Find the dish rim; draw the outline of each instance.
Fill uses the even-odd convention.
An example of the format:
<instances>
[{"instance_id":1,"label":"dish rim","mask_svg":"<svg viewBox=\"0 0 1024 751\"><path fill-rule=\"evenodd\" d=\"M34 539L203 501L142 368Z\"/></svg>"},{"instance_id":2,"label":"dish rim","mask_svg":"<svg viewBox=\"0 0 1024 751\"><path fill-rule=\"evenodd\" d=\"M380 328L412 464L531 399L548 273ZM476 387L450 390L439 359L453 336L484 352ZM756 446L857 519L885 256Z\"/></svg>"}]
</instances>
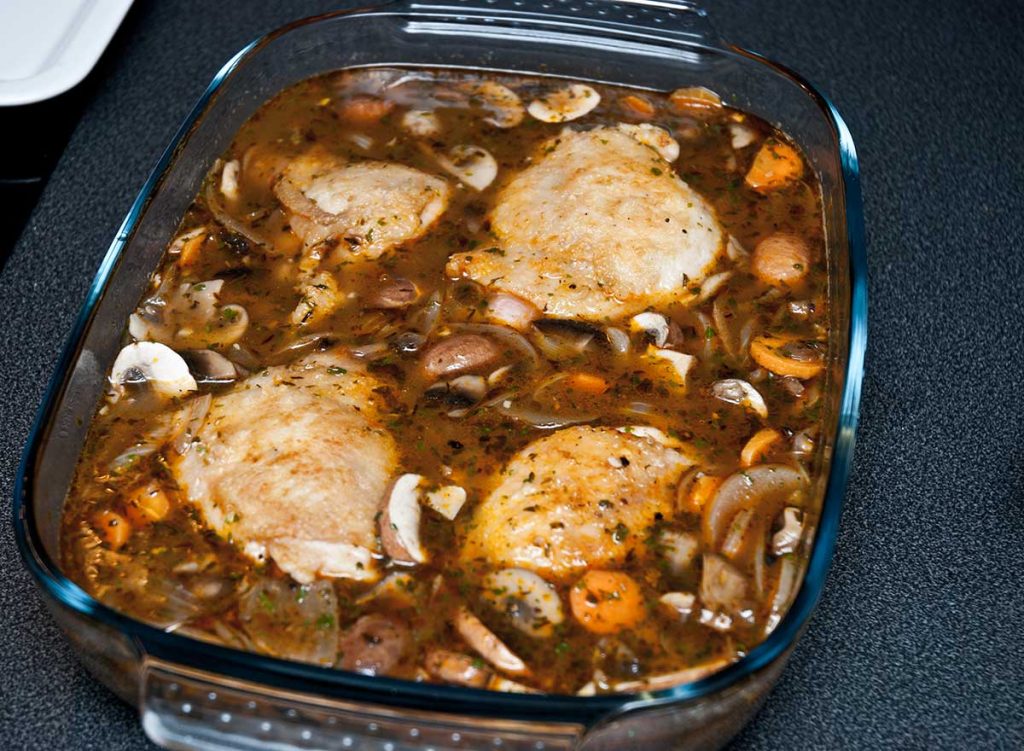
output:
<instances>
[{"instance_id":1,"label":"dish rim","mask_svg":"<svg viewBox=\"0 0 1024 751\"><path fill-rule=\"evenodd\" d=\"M836 189L841 190L845 209L850 295L847 360L831 457L818 525L799 589L786 613L769 636L737 661L699 680L659 690L583 697L560 694L517 694L372 676L276 658L201 641L153 627L102 604L69 579L47 553L38 536L32 499L36 464L89 325L127 243L183 143L214 97L239 64L279 37L300 27L348 15L408 15L411 11L384 6L337 11L297 20L256 38L232 56L216 74L176 132L137 195L100 264L58 360L32 425L15 480L13 510L15 537L23 562L46 593L64 607L113 629L143 645L141 655L169 656L175 662L196 665L198 659L207 671L253 680L267 687L281 686L315 694L345 696L358 691L364 699L399 706L424 707L445 713L532 720L570 716L572 721L590 722L639 709L692 701L716 694L771 665L798 640L820 598L834 552L855 443L867 339L867 264L858 158L852 136L834 104L803 77L783 65L748 49L716 42L709 47L716 52L741 56L766 66L797 85L816 103L834 132L842 174ZM437 710L440 701L453 710Z\"/></svg>"}]
</instances>

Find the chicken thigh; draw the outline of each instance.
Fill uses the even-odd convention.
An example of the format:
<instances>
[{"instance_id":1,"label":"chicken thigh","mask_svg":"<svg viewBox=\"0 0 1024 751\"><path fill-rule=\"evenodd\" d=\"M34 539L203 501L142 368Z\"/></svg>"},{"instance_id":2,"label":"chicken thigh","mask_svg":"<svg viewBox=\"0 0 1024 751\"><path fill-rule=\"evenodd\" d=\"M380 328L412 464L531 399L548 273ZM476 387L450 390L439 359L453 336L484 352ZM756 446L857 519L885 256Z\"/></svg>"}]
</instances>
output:
<instances>
[{"instance_id":1,"label":"chicken thigh","mask_svg":"<svg viewBox=\"0 0 1024 751\"><path fill-rule=\"evenodd\" d=\"M372 161L348 162L315 150L297 158L288 165L275 187L276 195L290 212L290 226L309 249L331 239L338 241L339 253L373 260L394 247L424 235L446 210L450 194L450 186L445 180L401 164Z\"/></svg>"},{"instance_id":2,"label":"chicken thigh","mask_svg":"<svg viewBox=\"0 0 1024 751\"><path fill-rule=\"evenodd\" d=\"M512 179L500 192L490 216L491 230L502 253L464 252L451 257L447 270L452 277L464 276L528 300L549 316L597 320L620 317L672 301L684 301L693 295L687 288L710 271L723 245L723 234L709 205L677 175L657 151L617 128L604 127L584 132L567 131L542 146L534 163Z\"/></svg>"},{"instance_id":3,"label":"chicken thigh","mask_svg":"<svg viewBox=\"0 0 1024 751\"><path fill-rule=\"evenodd\" d=\"M318 576L369 580L376 577L373 554L378 548L375 514L399 460L395 443L378 419L380 381L358 370L358 366L333 355L318 355L288 366L272 367L246 380L231 391L213 398L203 423L186 452L171 465L177 482L214 531L240 545L245 553L259 561L269 557L296 580L306 584Z\"/></svg>"},{"instance_id":4,"label":"chicken thigh","mask_svg":"<svg viewBox=\"0 0 1024 751\"><path fill-rule=\"evenodd\" d=\"M475 510L462 551L465 560L481 559L495 566L522 567L560 579L588 566L612 566L623 563L629 555L644 555L644 530L660 515L667 520L672 514L677 484L684 470L695 462L682 450L666 446L644 429L578 426L566 428L532 442L513 456L501 471L499 484Z\"/></svg>"}]
</instances>

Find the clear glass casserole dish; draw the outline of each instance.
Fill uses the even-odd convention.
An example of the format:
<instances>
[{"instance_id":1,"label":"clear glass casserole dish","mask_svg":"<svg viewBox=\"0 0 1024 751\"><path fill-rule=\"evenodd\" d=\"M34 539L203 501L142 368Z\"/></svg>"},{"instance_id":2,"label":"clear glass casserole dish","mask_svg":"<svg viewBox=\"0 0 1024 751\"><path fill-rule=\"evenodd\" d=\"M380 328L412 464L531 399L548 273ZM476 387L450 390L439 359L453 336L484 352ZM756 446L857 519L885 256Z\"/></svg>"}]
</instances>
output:
<instances>
[{"instance_id":1,"label":"clear glass casserole dish","mask_svg":"<svg viewBox=\"0 0 1024 751\"><path fill-rule=\"evenodd\" d=\"M136 200L100 268L45 399L24 456L14 504L17 537L25 562L39 581L48 606L92 673L119 696L137 706L147 734L170 748L300 748L431 749L482 748L536 749L719 748L756 712L796 644L819 597L831 558L854 444L866 335L866 267L856 156L848 131L832 105L793 72L720 40L702 12L689 3L490 0L424 3L401 1L357 11L333 14L294 23L247 46L221 70L179 131ZM572 78L660 91L696 84L714 90L729 104L764 118L799 143L821 183L830 285L831 335L826 406L829 442L818 456L816 498L821 506L804 577L789 609L766 640L729 667L702 680L660 691L591 697L508 694L366 676L246 653L161 631L103 606L62 574L57 565L61 511L75 465L127 318L208 170L241 125L264 102L290 84L320 73L352 66L387 66L468 68Z\"/></svg>"}]
</instances>

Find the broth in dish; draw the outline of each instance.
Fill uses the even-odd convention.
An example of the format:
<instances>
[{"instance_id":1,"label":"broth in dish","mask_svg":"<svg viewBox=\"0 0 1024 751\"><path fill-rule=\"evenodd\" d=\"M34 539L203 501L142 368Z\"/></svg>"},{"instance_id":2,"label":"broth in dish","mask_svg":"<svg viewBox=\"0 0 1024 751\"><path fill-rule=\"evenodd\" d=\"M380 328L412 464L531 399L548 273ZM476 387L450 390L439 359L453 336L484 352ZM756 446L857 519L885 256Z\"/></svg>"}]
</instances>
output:
<instances>
[{"instance_id":1,"label":"broth in dish","mask_svg":"<svg viewBox=\"0 0 1024 751\"><path fill-rule=\"evenodd\" d=\"M738 659L771 632L795 593L816 518L814 492L828 343L828 291L820 189L800 152L782 133L699 87L660 93L550 79L435 70L355 69L306 80L282 92L251 117L209 173L129 322L66 503L62 532L63 569L88 592L110 606L161 628L240 649L368 674L503 690L589 695L661 688L700 678Z\"/></svg>"}]
</instances>

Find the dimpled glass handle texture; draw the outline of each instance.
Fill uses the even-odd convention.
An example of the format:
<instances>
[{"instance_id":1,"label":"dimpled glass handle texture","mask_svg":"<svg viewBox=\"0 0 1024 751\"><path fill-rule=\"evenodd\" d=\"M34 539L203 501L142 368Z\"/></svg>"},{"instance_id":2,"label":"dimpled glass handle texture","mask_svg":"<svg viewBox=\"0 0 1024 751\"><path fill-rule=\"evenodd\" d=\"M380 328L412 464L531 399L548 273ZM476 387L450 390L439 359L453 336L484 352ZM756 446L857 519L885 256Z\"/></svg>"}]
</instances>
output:
<instances>
[{"instance_id":1,"label":"dimpled glass handle texture","mask_svg":"<svg viewBox=\"0 0 1024 751\"><path fill-rule=\"evenodd\" d=\"M408 0L402 5L418 13L439 13L483 19L494 18L513 23L518 19L555 25L578 21L640 36L653 36L686 40L722 47L722 43L700 3L683 0L537 0Z\"/></svg>"},{"instance_id":2,"label":"dimpled glass handle texture","mask_svg":"<svg viewBox=\"0 0 1024 751\"><path fill-rule=\"evenodd\" d=\"M139 704L142 725L149 738L164 748L205 751L239 751L309 749L350 749L354 751L480 751L568 751L574 748L583 732L582 725L530 723L391 708L281 690L185 668L149 657L143 668Z\"/></svg>"}]
</instances>

